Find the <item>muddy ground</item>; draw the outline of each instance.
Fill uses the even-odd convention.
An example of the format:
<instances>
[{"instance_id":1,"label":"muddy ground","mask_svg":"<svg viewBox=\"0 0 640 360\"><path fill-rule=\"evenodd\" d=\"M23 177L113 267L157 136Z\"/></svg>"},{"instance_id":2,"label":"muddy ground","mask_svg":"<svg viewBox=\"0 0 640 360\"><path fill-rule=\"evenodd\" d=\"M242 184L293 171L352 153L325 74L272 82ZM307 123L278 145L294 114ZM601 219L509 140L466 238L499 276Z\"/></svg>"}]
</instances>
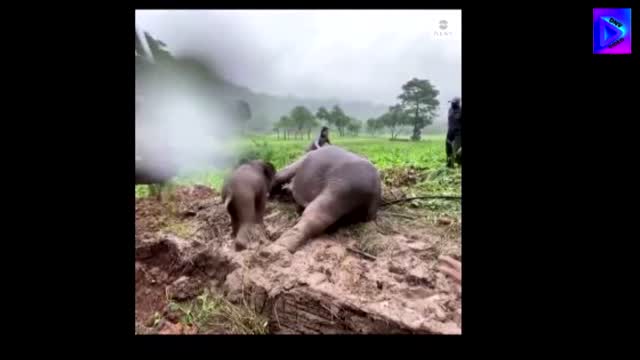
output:
<instances>
[{"instance_id":1,"label":"muddy ground","mask_svg":"<svg viewBox=\"0 0 640 360\"><path fill-rule=\"evenodd\" d=\"M269 200L265 217L266 237L263 244L254 243L248 250L236 252L232 243L229 217L222 206L219 194L206 186L176 187L171 198L162 202L149 198L136 199L136 305L135 318L137 334L213 334L236 333L246 334L285 333L325 334L332 333L396 333L459 334L461 330L461 300L451 280L435 270L438 256L445 255L460 258L460 219L456 214L447 216L422 208L414 208L402 203L382 208L376 222L354 225L309 241L294 254L271 260L260 255L260 250L294 224L298 217L293 203L284 198ZM399 196L394 188L386 187L384 197L392 200Z\"/></svg>"}]
</instances>

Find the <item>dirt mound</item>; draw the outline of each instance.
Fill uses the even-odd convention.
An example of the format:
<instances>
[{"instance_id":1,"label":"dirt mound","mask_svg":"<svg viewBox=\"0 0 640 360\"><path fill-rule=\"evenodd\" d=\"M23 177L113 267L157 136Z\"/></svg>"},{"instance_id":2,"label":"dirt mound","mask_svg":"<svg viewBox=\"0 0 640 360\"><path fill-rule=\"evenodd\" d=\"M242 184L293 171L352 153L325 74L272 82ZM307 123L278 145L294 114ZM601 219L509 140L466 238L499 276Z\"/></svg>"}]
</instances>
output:
<instances>
[{"instance_id":1,"label":"dirt mound","mask_svg":"<svg viewBox=\"0 0 640 360\"><path fill-rule=\"evenodd\" d=\"M163 234L154 239L141 241L136 248L136 321L145 323L158 312L166 312L166 306L170 300L182 301L191 299L201 294L204 289L218 286L225 281L226 275L235 269L231 256L228 257L216 251L212 244L205 244L197 240L188 241L169 234Z\"/></svg>"},{"instance_id":2,"label":"dirt mound","mask_svg":"<svg viewBox=\"0 0 640 360\"><path fill-rule=\"evenodd\" d=\"M190 333L233 332L250 333L245 326L205 328L204 323L193 320L194 307L176 316L171 304L204 301L208 292L220 295L210 308L221 308L222 304L236 304L267 318L266 326L271 333L460 333L461 302L449 279L434 270L438 255L460 256L459 231L450 231L459 224L435 226L413 214L401 216L381 211L376 222L354 225L309 241L294 254L283 253L275 260L261 256L262 245L252 244L248 250L235 252L230 234L229 218L220 202L219 195L210 189L176 188L174 201L164 205L149 199L138 199L136 204L136 328L138 333ZM295 204L270 201L267 205L265 224L268 237L274 241L298 220ZM237 310L225 305L227 309L221 313L226 320L250 321ZM180 327L168 324L183 323ZM250 322L261 324L256 318Z\"/></svg>"}]
</instances>

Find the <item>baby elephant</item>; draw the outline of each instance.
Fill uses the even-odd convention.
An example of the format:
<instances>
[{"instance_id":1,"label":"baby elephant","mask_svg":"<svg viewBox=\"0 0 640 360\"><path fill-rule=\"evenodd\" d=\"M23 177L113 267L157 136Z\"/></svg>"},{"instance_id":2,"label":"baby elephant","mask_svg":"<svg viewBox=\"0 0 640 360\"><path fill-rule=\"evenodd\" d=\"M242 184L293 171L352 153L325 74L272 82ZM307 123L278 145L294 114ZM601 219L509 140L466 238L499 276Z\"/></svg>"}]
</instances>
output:
<instances>
[{"instance_id":1,"label":"baby elephant","mask_svg":"<svg viewBox=\"0 0 640 360\"><path fill-rule=\"evenodd\" d=\"M337 222L348 223L375 220L381 197L381 183L378 171L369 160L339 147L331 145L326 145L307 153L301 158L276 174L272 187L275 191L284 183L292 181L291 189L296 203L299 207L304 208L301 219L294 227L283 234L268 251L264 251L265 255L284 247L292 253L305 241L322 233Z\"/></svg>"},{"instance_id":2,"label":"baby elephant","mask_svg":"<svg viewBox=\"0 0 640 360\"><path fill-rule=\"evenodd\" d=\"M237 250L243 250L247 247L251 239L255 236L256 226L262 227L265 207L270 186L275 174L275 168L271 163L258 160L253 160L238 166L228 178L226 179L222 189L222 199L230 216L232 225L232 235L235 239L235 246Z\"/></svg>"}]
</instances>

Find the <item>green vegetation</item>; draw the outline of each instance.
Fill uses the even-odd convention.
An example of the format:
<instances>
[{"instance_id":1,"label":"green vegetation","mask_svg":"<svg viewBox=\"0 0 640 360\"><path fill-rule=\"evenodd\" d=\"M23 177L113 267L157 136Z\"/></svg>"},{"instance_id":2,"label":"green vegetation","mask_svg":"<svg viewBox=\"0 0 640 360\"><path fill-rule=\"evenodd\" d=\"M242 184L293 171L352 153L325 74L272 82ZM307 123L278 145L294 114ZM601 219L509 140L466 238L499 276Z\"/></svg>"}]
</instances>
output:
<instances>
[{"instance_id":1,"label":"green vegetation","mask_svg":"<svg viewBox=\"0 0 640 360\"><path fill-rule=\"evenodd\" d=\"M389 141L388 136L380 137L332 137L332 143L359 154L365 156L370 160L380 169L385 169L393 167L415 167L434 170L444 168L446 160L444 135L429 135L419 142L399 141ZM265 159L273 162L277 169L287 165L305 152L306 148L309 144L309 140L278 140L274 134L267 136L256 136L244 142L246 153L259 154Z\"/></svg>"},{"instance_id":2,"label":"green vegetation","mask_svg":"<svg viewBox=\"0 0 640 360\"><path fill-rule=\"evenodd\" d=\"M206 291L192 301L183 303L171 302L169 307L173 311L178 311L180 315L180 322L189 326L195 326L200 333L206 333L211 331L220 332L221 329L228 333L245 335L262 334L267 334L268 330L268 320L262 316L258 314L246 304L238 305L233 304L221 296Z\"/></svg>"},{"instance_id":3,"label":"green vegetation","mask_svg":"<svg viewBox=\"0 0 640 360\"><path fill-rule=\"evenodd\" d=\"M445 167L446 156L444 146L445 139L443 135L428 135L423 137L423 141L390 141L387 136L381 137L338 137L332 138L332 143L364 156L371 160L383 173L387 170L395 168L413 168L424 175L415 185L414 190L415 196L425 193L455 195L460 194L461 174L459 169L449 169ZM305 139L287 140L280 139L275 134L266 136L253 136L243 141L240 145L241 158L246 160L259 159L272 162L277 169L281 169L292 162L304 153L309 141ZM203 172L177 178L174 183L182 185L202 184L219 190L229 169L222 169ZM136 186L136 197L143 197L148 195L149 191L146 186Z\"/></svg>"}]
</instances>

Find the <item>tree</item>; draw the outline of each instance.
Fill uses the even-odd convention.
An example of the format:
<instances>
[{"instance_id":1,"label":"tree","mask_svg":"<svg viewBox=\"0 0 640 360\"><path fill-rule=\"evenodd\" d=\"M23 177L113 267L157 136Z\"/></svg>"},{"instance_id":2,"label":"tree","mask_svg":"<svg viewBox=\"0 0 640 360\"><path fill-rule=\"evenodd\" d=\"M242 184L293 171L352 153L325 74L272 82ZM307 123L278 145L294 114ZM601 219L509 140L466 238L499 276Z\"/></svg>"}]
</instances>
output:
<instances>
[{"instance_id":1,"label":"tree","mask_svg":"<svg viewBox=\"0 0 640 360\"><path fill-rule=\"evenodd\" d=\"M336 126L338 129L340 136L344 136L345 129L349 123L350 119L342 110L339 105L334 105L330 114L329 115L329 123Z\"/></svg>"},{"instance_id":2,"label":"tree","mask_svg":"<svg viewBox=\"0 0 640 360\"><path fill-rule=\"evenodd\" d=\"M295 124L292 118L288 116L286 116L285 119L285 127L287 135L287 139L291 137L291 133L295 128ZM294 140L295 138L295 132L294 134Z\"/></svg>"},{"instance_id":3,"label":"tree","mask_svg":"<svg viewBox=\"0 0 640 360\"><path fill-rule=\"evenodd\" d=\"M281 116L279 121L274 125L274 130L278 131L281 130L283 131L283 139L286 140L288 136L289 132L292 127L292 120L287 116Z\"/></svg>"},{"instance_id":4,"label":"tree","mask_svg":"<svg viewBox=\"0 0 640 360\"><path fill-rule=\"evenodd\" d=\"M401 126L407 122L407 117L405 113L400 105L396 105L390 107L388 112L381 116L378 120L383 125L388 128L391 134L391 139L395 139L397 136Z\"/></svg>"},{"instance_id":5,"label":"tree","mask_svg":"<svg viewBox=\"0 0 640 360\"><path fill-rule=\"evenodd\" d=\"M330 114L326 109L325 107L321 107L317 110L316 114L316 118L323 120L330 124L331 123L330 118Z\"/></svg>"},{"instance_id":6,"label":"tree","mask_svg":"<svg viewBox=\"0 0 640 360\"><path fill-rule=\"evenodd\" d=\"M362 122L354 118L350 118L349 124L347 125L347 129L352 136L358 136L359 133L362 127Z\"/></svg>"},{"instance_id":7,"label":"tree","mask_svg":"<svg viewBox=\"0 0 640 360\"><path fill-rule=\"evenodd\" d=\"M307 130L308 139L310 139L312 130L319 127L320 125L316 118L312 117L306 124L305 126Z\"/></svg>"},{"instance_id":8,"label":"tree","mask_svg":"<svg viewBox=\"0 0 640 360\"><path fill-rule=\"evenodd\" d=\"M405 120L406 123L413 126L413 133L411 139L417 142L421 137L421 132L424 127L432 123L439 105L437 98L439 91L427 80L422 80L414 78L402 86L403 93L398 96L401 101L401 106L407 116Z\"/></svg>"},{"instance_id":9,"label":"tree","mask_svg":"<svg viewBox=\"0 0 640 360\"><path fill-rule=\"evenodd\" d=\"M379 119L375 119L374 125L375 123L375 128L376 134L384 129L384 123Z\"/></svg>"},{"instance_id":10,"label":"tree","mask_svg":"<svg viewBox=\"0 0 640 360\"><path fill-rule=\"evenodd\" d=\"M371 118L366 121L366 131L372 136L378 133L384 126L384 125L380 119L372 118Z\"/></svg>"},{"instance_id":11,"label":"tree","mask_svg":"<svg viewBox=\"0 0 640 360\"><path fill-rule=\"evenodd\" d=\"M148 32L144 32L144 36L149 47L149 49L154 60L159 62L166 61L172 61L175 59L170 52L166 49L167 47L165 43L158 39L153 38Z\"/></svg>"},{"instance_id":12,"label":"tree","mask_svg":"<svg viewBox=\"0 0 640 360\"><path fill-rule=\"evenodd\" d=\"M281 117L280 120L273 125L273 132L274 130L277 134L277 139L279 139L280 131L282 129L284 129L284 125L283 118L285 117Z\"/></svg>"},{"instance_id":13,"label":"tree","mask_svg":"<svg viewBox=\"0 0 640 360\"><path fill-rule=\"evenodd\" d=\"M313 120L313 115L306 107L302 106L297 106L290 112L290 117L298 134L302 137L302 130L308 127Z\"/></svg>"},{"instance_id":14,"label":"tree","mask_svg":"<svg viewBox=\"0 0 640 360\"><path fill-rule=\"evenodd\" d=\"M375 133L375 120L377 119L371 118L366 120L366 132L370 135L374 135Z\"/></svg>"},{"instance_id":15,"label":"tree","mask_svg":"<svg viewBox=\"0 0 640 360\"><path fill-rule=\"evenodd\" d=\"M246 128L248 123L252 116L250 107L248 103L246 101L242 100L237 100L236 103L236 112L237 118L240 122L244 133L245 130L246 132Z\"/></svg>"}]
</instances>

